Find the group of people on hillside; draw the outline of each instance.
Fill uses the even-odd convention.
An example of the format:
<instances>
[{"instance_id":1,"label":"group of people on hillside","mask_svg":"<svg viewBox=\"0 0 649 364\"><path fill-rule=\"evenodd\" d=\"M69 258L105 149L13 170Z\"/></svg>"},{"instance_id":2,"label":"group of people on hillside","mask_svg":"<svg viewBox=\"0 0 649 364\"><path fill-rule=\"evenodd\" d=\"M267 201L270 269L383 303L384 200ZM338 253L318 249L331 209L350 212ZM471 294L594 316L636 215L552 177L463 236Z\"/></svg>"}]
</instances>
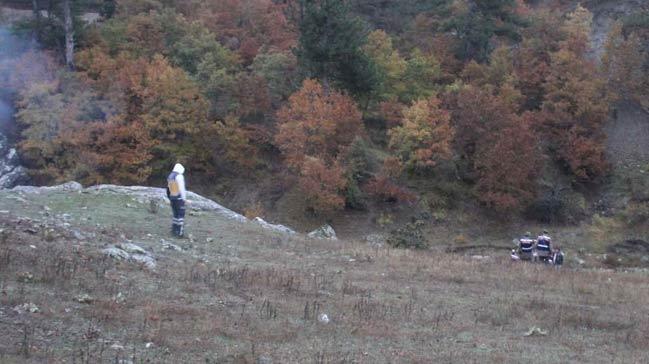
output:
<instances>
[{"instance_id":1,"label":"group of people on hillside","mask_svg":"<svg viewBox=\"0 0 649 364\"><path fill-rule=\"evenodd\" d=\"M560 266L563 262L563 254L560 248L552 249L552 240L547 230L543 230L541 234L534 240L530 232L526 232L518 241L518 249L512 250L511 256L512 260L536 261L536 260ZM184 224L186 197L187 193L185 185L184 173L186 168L178 162L173 168L167 179L167 196L170 201L173 213L172 224L172 234L177 237L184 237Z\"/></svg>"},{"instance_id":2,"label":"group of people on hillside","mask_svg":"<svg viewBox=\"0 0 649 364\"><path fill-rule=\"evenodd\" d=\"M560 248L553 249L552 244L552 240L547 230L543 230L541 234L535 239L530 232L526 232L518 241L518 250L514 249L512 252L512 260L519 260L532 261L536 260L557 265L561 265L563 262L563 254Z\"/></svg>"}]
</instances>

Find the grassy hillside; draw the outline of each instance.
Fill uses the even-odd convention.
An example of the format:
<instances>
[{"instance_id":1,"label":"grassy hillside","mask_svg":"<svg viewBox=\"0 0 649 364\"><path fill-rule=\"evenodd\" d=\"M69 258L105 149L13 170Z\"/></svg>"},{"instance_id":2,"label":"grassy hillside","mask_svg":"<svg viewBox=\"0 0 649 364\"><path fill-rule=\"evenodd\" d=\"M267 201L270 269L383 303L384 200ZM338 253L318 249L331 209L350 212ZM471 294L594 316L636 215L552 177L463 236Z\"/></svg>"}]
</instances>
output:
<instances>
[{"instance_id":1,"label":"grassy hillside","mask_svg":"<svg viewBox=\"0 0 649 364\"><path fill-rule=\"evenodd\" d=\"M192 211L188 217L190 239L172 240L167 233L171 212L163 204L156 212L147 201L107 191L74 191L40 190L40 194L0 190L0 362L162 363L419 363L437 362L640 363L649 361L649 276L645 270L623 271L578 268L572 261L562 269L509 262L506 256L468 256L431 251L397 250L364 242L315 240L266 230L256 224L229 219L214 211ZM120 261L102 254L104 248L128 240L148 251L158 264L152 270L134 262ZM525 336L534 326L546 333Z\"/></svg>"}]
</instances>

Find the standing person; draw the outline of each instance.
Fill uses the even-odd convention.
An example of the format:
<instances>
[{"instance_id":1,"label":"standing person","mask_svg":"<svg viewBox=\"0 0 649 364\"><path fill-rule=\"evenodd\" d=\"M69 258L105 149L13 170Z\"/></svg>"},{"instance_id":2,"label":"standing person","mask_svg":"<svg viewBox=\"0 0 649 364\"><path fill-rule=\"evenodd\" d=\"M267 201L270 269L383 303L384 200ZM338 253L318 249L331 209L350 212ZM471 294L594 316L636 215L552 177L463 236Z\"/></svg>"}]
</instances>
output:
<instances>
[{"instance_id":1,"label":"standing person","mask_svg":"<svg viewBox=\"0 0 649 364\"><path fill-rule=\"evenodd\" d=\"M185 168L179 163L177 163L167 178L167 195L170 201L173 213L172 226L172 234L178 237L182 237L184 234L184 220L185 212L186 192L184 175Z\"/></svg>"},{"instance_id":2,"label":"standing person","mask_svg":"<svg viewBox=\"0 0 649 364\"><path fill-rule=\"evenodd\" d=\"M537 254L540 260L546 261L552 258L552 246L551 248L552 240L549 235L547 230L543 230L541 235L538 236L536 240L536 248Z\"/></svg>"}]
</instances>

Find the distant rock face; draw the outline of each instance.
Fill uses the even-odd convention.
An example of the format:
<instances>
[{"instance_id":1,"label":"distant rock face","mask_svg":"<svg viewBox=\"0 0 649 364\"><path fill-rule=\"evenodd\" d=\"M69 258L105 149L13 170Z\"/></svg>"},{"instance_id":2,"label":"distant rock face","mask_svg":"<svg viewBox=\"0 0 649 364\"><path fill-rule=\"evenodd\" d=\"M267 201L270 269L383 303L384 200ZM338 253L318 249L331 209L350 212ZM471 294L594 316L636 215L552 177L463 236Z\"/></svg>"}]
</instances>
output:
<instances>
[{"instance_id":1,"label":"distant rock face","mask_svg":"<svg viewBox=\"0 0 649 364\"><path fill-rule=\"evenodd\" d=\"M9 148L7 139L2 135L0 135L0 188L11 188L19 184L22 184L28 182L28 177L25 169L19 165L19 160L17 152L14 148Z\"/></svg>"}]
</instances>

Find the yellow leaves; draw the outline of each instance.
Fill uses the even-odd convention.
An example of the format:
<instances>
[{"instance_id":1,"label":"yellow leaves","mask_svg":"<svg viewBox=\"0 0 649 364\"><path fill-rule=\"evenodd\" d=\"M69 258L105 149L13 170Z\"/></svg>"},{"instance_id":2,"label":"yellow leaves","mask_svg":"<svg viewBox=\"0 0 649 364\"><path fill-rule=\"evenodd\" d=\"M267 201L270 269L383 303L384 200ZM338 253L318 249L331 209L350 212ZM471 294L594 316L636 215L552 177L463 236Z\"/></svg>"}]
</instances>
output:
<instances>
[{"instance_id":1,"label":"yellow leaves","mask_svg":"<svg viewBox=\"0 0 649 364\"><path fill-rule=\"evenodd\" d=\"M390 130L388 134L390 138L389 146L405 161L407 166L411 168L420 168L433 167L441 160L448 159L451 155L450 147L454 132L450 122L450 114L445 110L440 108L440 101L434 97L429 99L417 101L403 111L403 116L401 125Z\"/></svg>"}]
</instances>

